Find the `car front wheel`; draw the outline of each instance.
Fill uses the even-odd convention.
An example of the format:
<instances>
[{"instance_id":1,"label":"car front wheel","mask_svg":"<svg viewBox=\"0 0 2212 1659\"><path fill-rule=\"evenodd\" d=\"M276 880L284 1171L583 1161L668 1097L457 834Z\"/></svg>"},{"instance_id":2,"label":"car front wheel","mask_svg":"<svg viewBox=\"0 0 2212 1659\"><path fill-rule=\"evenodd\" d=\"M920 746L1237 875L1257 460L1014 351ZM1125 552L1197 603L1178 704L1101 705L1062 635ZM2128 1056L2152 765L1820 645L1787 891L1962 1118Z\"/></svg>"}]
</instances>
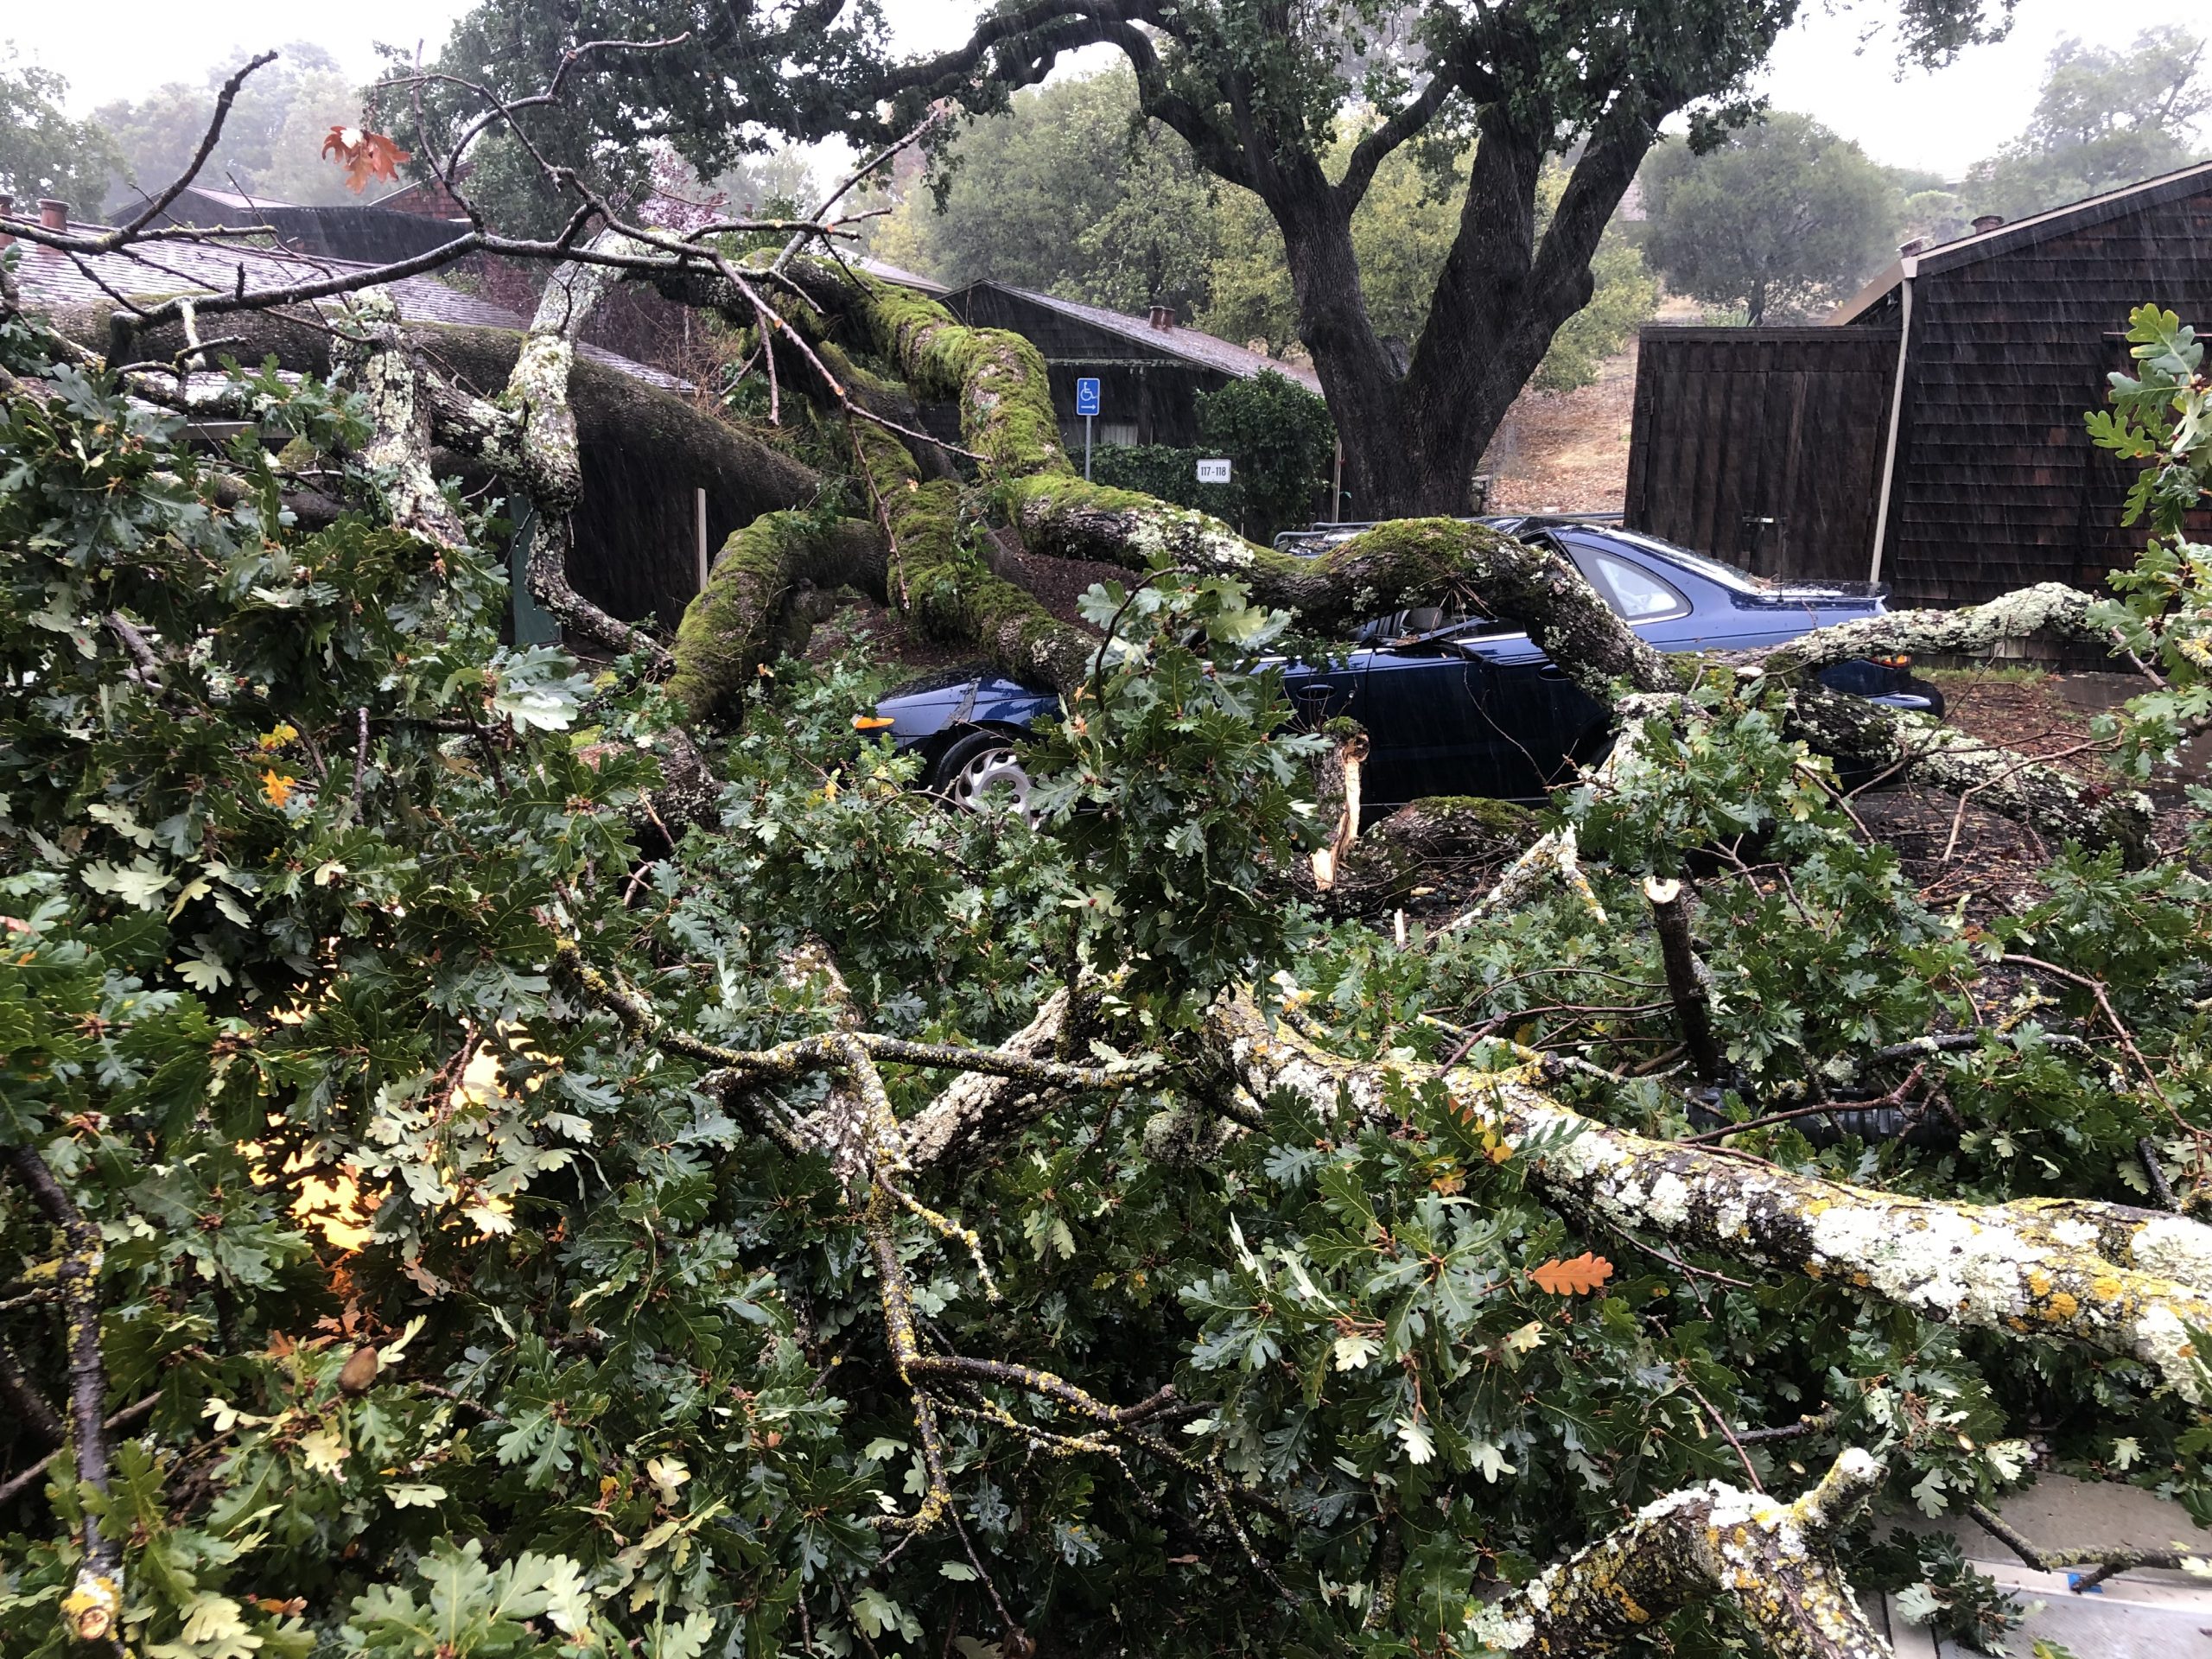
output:
<instances>
[{"instance_id":1,"label":"car front wheel","mask_svg":"<svg viewBox=\"0 0 2212 1659\"><path fill-rule=\"evenodd\" d=\"M947 749L931 769L929 787L950 804L963 810L982 814L1013 813L1033 823L1036 815L1030 803L1032 782L1014 740L1001 732L978 729L960 738Z\"/></svg>"}]
</instances>

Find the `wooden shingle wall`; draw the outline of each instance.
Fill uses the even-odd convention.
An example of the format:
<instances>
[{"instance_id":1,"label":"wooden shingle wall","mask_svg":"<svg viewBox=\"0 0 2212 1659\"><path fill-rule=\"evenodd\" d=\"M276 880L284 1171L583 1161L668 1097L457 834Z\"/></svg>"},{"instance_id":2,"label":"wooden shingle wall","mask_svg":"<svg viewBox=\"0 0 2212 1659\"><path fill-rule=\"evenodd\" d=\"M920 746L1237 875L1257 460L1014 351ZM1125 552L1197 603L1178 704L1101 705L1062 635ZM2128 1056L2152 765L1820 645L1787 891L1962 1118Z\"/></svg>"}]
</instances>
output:
<instances>
[{"instance_id":1,"label":"wooden shingle wall","mask_svg":"<svg viewBox=\"0 0 2212 1659\"><path fill-rule=\"evenodd\" d=\"M1885 570L1901 603L1972 603L2037 581L2056 581L2101 590L2108 569L2133 563L2145 532L2120 527L2121 501L2133 472L2092 447L2083 428L2084 411L2103 405L2108 372L2128 365L2124 335L2132 308L2152 301L2212 332L2212 185L2198 194L2142 206L1932 272L1924 268L1916 281L1897 486Z\"/></svg>"},{"instance_id":2,"label":"wooden shingle wall","mask_svg":"<svg viewBox=\"0 0 2212 1659\"><path fill-rule=\"evenodd\" d=\"M1812 327L1750 329L1650 326L1641 332L1624 517L1627 524L1773 577L1863 580L1867 574L1884 429L1893 387L1896 329Z\"/></svg>"}]
</instances>

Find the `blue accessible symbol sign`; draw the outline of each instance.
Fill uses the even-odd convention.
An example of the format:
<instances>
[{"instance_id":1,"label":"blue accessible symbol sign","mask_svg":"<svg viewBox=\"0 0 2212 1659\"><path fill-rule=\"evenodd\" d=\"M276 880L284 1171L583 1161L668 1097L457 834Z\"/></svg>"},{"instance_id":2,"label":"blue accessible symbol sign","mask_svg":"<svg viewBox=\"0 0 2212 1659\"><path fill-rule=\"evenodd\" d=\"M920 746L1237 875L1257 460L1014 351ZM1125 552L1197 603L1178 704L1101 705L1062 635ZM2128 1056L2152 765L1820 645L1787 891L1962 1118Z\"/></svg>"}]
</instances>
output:
<instances>
[{"instance_id":1,"label":"blue accessible symbol sign","mask_svg":"<svg viewBox=\"0 0 2212 1659\"><path fill-rule=\"evenodd\" d=\"M1091 478L1091 443L1093 419L1099 414L1101 404L1099 378L1084 377L1077 379L1077 412L1084 421L1084 476L1087 482Z\"/></svg>"}]
</instances>

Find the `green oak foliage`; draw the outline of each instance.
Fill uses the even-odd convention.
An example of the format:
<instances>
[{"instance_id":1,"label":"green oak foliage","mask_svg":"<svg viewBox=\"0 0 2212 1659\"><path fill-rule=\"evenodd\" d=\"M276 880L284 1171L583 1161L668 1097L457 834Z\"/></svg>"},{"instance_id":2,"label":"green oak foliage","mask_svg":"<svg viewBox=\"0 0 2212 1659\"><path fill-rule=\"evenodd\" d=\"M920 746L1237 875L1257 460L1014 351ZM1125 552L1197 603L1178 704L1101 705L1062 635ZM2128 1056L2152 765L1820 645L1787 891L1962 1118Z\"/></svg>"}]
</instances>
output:
<instances>
[{"instance_id":1,"label":"green oak foliage","mask_svg":"<svg viewBox=\"0 0 2212 1659\"><path fill-rule=\"evenodd\" d=\"M539 162L574 170L590 189L633 202L650 190L656 140L669 145L701 178L714 179L747 156L766 152L776 132L804 139L874 124L874 105L862 90L880 59L883 26L876 0L807 0L791 5L760 0L586 0L555 6L531 0L479 0L460 17L429 69L442 78L418 88L409 81L414 54L388 48L385 82L371 92L371 111L382 127L415 150L414 174L426 178L467 127L489 108L485 92L505 101L535 98L560 77L561 96L516 116L528 147L502 126L472 148L468 194L502 232L549 236L567 221L577 198L547 180ZM563 73L564 54L593 42L617 43L577 59Z\"/></svg>"},{"instance_id":2,"label":"green oak foliage","mask_svg":"<svg viewBox=\"0 0 2212 1659\"><path fill-rule=\"evenodd\" d=\"M0 1431L4 1478L39 1470L0 1504L0 1656L61 1659L55 1616L88 1506L124 1541L124 1641L148 1659L864 1656L1475 1654L1474 1604L1684 1482L1743 1475L1715 1423L1826 1426L1748 1453L1777 1491L1849 1443L1888 1459L1894 1497L1937 1513L2018 1482L2035 1435L2059 1465L2160 1487L2212 1521L2211 1427L2130 1362L1935 1326L1832 1281L1777 1278L1595 1232L1533 1197L1534 1144L1511 1150L1438 1091L1410 1087L1375 1122L1318 1121L1282 1100L1234 1102L1236 1131L1205 1109L1221 1080L1184 1068L1192 1018L1217 984L1253 976L1342 1052L1520 1064L1516 1041L1567 1049L1631 1080L1573 1073L1559 1084L1585 1112L1662 1136L1692 1134L1652 934L1633 925L1646 873L1690 874L1733 1081L1716 1109L1740 1120L1807 1077L1849 1098L1865 1052L1942 1025L1983 1034L1928 1062L1955 1133L1865 1145L1804 1116L1740 1131L1742 1151L1928 1196L2136 1195L2144 1136L2183 1192L2202 1193L2212 888L2192 868L2061 855L2032 902L1978 921L1932 906L1846 813L1753 683L1707 676L1694 736L1651 728L1618 790L1564 791L1606 921L1564 887L1460 930L1395 939L1286 898L1310 745L1279 735L1281 619L1170 568L1084 602L1116 641L1035 755L1043 823L951 815L908 789L914 765L855 728L877 683L858 661L765 674L714 755L724 779L709 823L671 849L645 810L668 710L626 675L499 644L500 563L475 546L440 553L362 511L309 534L283 516L283 470L373 503L376 479L344 472L359 414L327 388L259 377L257 428L212 457L13 316L0 329L0 1148L35 1148L102 1235L100 1344L118 1444L104 1493L12 1418ZM894 1235L928 1349L1044 1368L1116 1403L1178 1391L1160 1433L1181 1455L1071 1451L1043 1397L994 1383L940 1420L957 1527L900 1535L924 1489L912 1402L889 1359L868 1238L834 1169L758 1131L823 1103L817 1077L734 1093L606 1015L559 964L563 941L677 1027L738 1046L823 1031L842 1017L824 980L791 972L791 946L825 942L868 1029L939 1042L995 1042L1086 964L1106 974L1091 1051L1164 1057L1121 1094L1071 1096L916 1185L976 1236L998 1288L918 1219ZM2203 487L2202 389L2193 338L2152 315L2115 429L2157 453L2152 504ZM52 1233L13 1179L0 1189L0 1339L49 1400L62 1399L64 1329L35 1287ZM2160 1101L2113 1058L2050 1039L2097 1015L2087 992L1991 981L2008 948L2101 981L2160 1076ZM1936 1557L1891 1563L1891 1580L1990 1628L2004 1609ZM1724 1603L1669 1621L1677 1653L1741 1652L1747 1636ZM1597 1294L1548 1294L1528 1268L1589 1248L1617 1263ZM893 1109L920 1109L938 1079L887 1065Z\"/></svg>"}]
</instances>

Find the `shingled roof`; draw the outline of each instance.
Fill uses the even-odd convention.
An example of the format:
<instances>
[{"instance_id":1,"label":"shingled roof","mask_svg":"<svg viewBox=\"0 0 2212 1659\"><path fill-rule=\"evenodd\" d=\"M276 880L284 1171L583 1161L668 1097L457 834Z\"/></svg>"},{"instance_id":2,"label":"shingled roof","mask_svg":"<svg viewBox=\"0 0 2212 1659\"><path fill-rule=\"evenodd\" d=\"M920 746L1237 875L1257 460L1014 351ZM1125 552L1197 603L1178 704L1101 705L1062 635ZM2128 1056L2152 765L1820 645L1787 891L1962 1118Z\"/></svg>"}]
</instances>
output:
<instances>
[{"instance_id":1,"label":"shingled roof","mask_svg":"<svg viewBox=\"0 0 2212 1659\"><path fill-rule=\"evenodd\" d=\"M17 280L28 301L47 307L114 307L121 296L144 299L197 293L219 294L273 289L373 268L359 263L241 245L171 241L143 243L108 255L77 255L29 245L17 266ZM404 319L410 321L523 331L529 321L518 314L425 276L386 283ZM689 383L667 372L586 343L578 353L626 375L670 391L690 391ZM98 236L106 226L71 223L71 231Z\"/></svg>"},{"instance_id":2,"label":"shingled roof","mask_svg":"<svg viewBox=\"0 0 2212 1659\"><path fill-rule=\"evenodd\" d=\"M1318 377L1310 367L1273 358L1185 325L1161 326L1147 319L1007 284L985 281L972 283L947 296L943 302L957 315L966 315L965 298L979 290L990 289L1016 296L1145 347L1148 352L1248 380L1271 370L1319 396L1322 389Z\"/></svg>"},{"instance_id":3,"label":"shingled roof","mask_svg":"<svg viewBox=\"0 0 2212 1659\"><path fill-rule=\"evenodd\" d=\"M2018 251L2144 208L2202 194L2212 182L2212 162L2198 163L1900 256L1827 319L1834 325L1853 322L1873 308L1908 276L1934 274Z\"/></svg>"}]
</instances>

